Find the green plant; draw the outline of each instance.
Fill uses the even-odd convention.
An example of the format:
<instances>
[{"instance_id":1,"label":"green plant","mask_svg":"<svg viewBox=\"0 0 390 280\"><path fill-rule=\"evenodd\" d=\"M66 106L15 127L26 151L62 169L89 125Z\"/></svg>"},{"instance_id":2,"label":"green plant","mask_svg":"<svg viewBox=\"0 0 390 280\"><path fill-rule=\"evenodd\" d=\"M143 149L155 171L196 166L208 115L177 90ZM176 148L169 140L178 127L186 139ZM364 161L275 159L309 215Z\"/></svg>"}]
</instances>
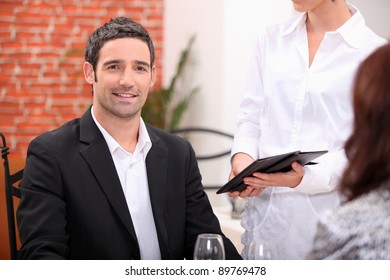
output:
<instances>
[{"instance_id":1,"label":"green plant","mask_svg":"<svg viewBox=\"0 0 390 280\"><path fill-rule=\"evenodd\" d=\"M177 128L185 112L188 108L191 100L199 90L199 87L188 88L184 83L179 84L184 78L185 73L190 61L192 47L195 40L195 34L190 39L185 49L181 52L178 64L177 63L176 71L169 84L168 87L162 87L149 93L149 96L142 110L142 116L145 122L163 129L170 131Z\"/></svg>"}]
</instances>

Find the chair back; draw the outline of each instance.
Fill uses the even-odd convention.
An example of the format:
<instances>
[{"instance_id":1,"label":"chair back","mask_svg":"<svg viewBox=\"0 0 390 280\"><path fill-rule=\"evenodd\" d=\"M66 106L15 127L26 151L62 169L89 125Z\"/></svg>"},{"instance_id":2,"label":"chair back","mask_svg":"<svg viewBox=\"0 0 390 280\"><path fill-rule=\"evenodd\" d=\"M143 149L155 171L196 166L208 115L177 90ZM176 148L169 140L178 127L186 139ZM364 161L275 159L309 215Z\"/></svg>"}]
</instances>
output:
<instances>
[{"instance_id":1,"label":"chair back","mask_svg":"<svg viewBox=\"0 0 390 280\"><path fill-rule=\"evenodd\" d=\"M15 220L14 197L20 199L21 195L20 191L16 184L22 179L24 169L19 170L13 174L10 173L9 163L8 159L9 149L7 146L5 136L0 131L0 136L2 140L1 149L1 156L3 160L4 166L5 190L6 207L8 226L8 230L10 250L10 259L17 259L18 250L17 249L17 232Z\"/></svg>"},{"instance_id":2,"label":"chair back","mask_svg":"<svg viewBox=\"0 0 390 280\"><path fill-rule=\"evenodd\" d=\"M196 158L200 164L200 170L203 176L210 172L206 171L215 170L221 170L222 166L218 161L226 157L230 156L231 148L234 137L232 134L224 132L219 130L201 127L186 127L184 128L176 129L171 131L171 133L176 134L188 140L192 145L194 149L196 154ZM206 180L206 184L204 184L205 189L218 189L225 183L218 184L212 183L214 184L207 183L207 177ZM205 149L209 151L201 151L200 146L210 146L204 144L211 144L211 148L209 147ZM229 160L225 160L225 162L229 162ZM227 170L226 173L227 175L229 170ZM209 142L211 143L204 143Z\"/></svg>"}]
</instances>

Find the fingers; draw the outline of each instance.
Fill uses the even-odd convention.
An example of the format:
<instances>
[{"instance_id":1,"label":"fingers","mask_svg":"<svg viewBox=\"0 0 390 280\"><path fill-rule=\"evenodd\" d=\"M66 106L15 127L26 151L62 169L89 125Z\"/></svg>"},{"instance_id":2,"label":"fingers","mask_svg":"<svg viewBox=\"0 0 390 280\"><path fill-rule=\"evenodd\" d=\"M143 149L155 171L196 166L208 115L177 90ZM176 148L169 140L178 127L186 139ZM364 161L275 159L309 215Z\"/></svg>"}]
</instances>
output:
<instances>
[{"instance_id":1,"label":"fingers","mask_svg":"<svg viewBox=\"0 0 390 280\"><path fill-rule=\"evenodd\" d=\"M293 170L298 174L296 175L303 176L305 172L303 166L296 162L295 161L292 165Z\"/></svg>"},{"instance_id":2,"label":"fingers","mask_svg":"<svg viewBox=\"0 0 390 280\"><path fill-rule=\"evenodd\" d=\"M244 179L245 184L253 186L257 188L267 186L281 186L294 188L301 182L305 172L304 168L299 163L295 162L291 165L293 169L287 172L265 173L255 172L252 177L248 177Z\"/></svg>"},{"instance_id":3,"label":"fingers","mask_svg":"<svg viewBox=\"0 0 390 280\"><path fill-rule=\"evenodd\" d=\"M259 195L263 192L265 188L257 188L253 189L253 190L249 196L252 197L250 196L255 196Z\"/></svg>"},{"instance_id":4,"label":"fingers","mask_svg":"<svg viewBox=\"0 0 390 280\"><path fill-rule=\"evenodd\" d=\"M303 167L299 163L295 162L291 165L293 170L285 173L281 172L269 174L267 173L260 173L258 172L254 173L252 177L248 177L244 178L244 183L248 186L243 192L236 191L229 193L229 196L234 197L238 197L245 198L260 195L266 187L278 186L282 186L294 188L300 183L303 177L305 172Z\"/></svg>"},{"instance_id":5,"label":"fingers","mask_svg":"<svg viewBox=\"0 0 390 280\"><path fill-rule=\"evenodd\" d=\"M267 186L271 186L275 184L272 181L263 179L258 177L259 174L263 175L263 173L254 173L254 176L252 177L248 177L244 178L244 182L247 186L251 186L255 188L263 188ZM265 175L267 175L266 173Z\"/></svg>"},{"instance_id":6,"label":"fingers","mask_svg":"<svg viewBox=\"0 0 390 280\"><path fill-rule=\"evenodd\" d=\"M251 186L247 186L247 188L238 195L242 198L245 198L249 197L252 192L254 188Z\"/></svg>"},{"instance_id":7,"label":"fingers","mask_svg":"<svg viewBox=\"0 0 390 280\"><path fill-rule=\"evenodd\" d=\"M256 196L261 194L265 188L263 187L258 188L251 186L247 186L247 187L244 191L240 192L238 191L230 192L229 195L231 197L235 197L240 196L238 197L244 198Z\"/></svg>"},{"instance_id":8,"label":"fingers","mask_svg":"<svg viewBox=\"0 0 390 280\"><path fill-rule=\"evenodd\" d=\"M229 197L230 197L234 198L239 196L240 194L240 192L238 191L232 191L234 192L230 192L228 193Z\"/></svg>"}]
</instances>

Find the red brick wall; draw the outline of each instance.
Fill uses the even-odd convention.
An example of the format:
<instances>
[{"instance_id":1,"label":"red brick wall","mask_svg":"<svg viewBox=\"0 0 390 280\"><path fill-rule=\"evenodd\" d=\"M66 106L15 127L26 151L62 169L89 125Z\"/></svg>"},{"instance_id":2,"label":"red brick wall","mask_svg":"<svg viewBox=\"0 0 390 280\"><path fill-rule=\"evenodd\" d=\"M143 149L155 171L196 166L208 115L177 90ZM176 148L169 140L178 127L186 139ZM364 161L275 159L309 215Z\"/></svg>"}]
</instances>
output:
<instances>
[{"instance_id":1,"label":"red brick wall","mask_svg":"<svg viewBox=\"0 0 390 280\"><path fill-rule=\"evenodd\" d=\"M17 0L0 1L0 130L6 135L12 156L25 156L28 144L32 138L46 131L57 127L66 121L81 115L91 102L91 88L86 83L82 74L83 52L85 44L90 34L98 27L111 18L124 15L132 18L146 27L154 41L156 52L156 60L159 76L157 85L161 84L162 78L163 14L164 0L60 0L37 0L33 1Z\"/></svg>"}]
</instances>

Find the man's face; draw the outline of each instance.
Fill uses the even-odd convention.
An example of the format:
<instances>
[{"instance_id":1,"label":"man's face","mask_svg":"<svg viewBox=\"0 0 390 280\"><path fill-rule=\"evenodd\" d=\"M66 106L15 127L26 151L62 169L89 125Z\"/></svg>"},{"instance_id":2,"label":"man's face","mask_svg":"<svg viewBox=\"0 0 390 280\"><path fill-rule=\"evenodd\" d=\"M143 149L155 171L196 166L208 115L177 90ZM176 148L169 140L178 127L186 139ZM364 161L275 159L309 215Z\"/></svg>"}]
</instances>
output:
<instances>
[{"instance_id":1,"label":"man's face","mask_svg":"<svg viewBox=\"0 0 390 280\"><path fill-rule=\"evenodd\" d=\"M150 65L150 54L149 49L146 43L138 39L132 38L121 38L106 42L100 50L99 60L96 66L96 73L92 70L92 65L86 62L84 65L84 72L87 82L93 86L93 98L94 112L97 116L102 114L107 117L135 119L140 116L142 107L146 101L149 89L154 84L155 78L155 67Z\"/></svg>"}]
</instances>

